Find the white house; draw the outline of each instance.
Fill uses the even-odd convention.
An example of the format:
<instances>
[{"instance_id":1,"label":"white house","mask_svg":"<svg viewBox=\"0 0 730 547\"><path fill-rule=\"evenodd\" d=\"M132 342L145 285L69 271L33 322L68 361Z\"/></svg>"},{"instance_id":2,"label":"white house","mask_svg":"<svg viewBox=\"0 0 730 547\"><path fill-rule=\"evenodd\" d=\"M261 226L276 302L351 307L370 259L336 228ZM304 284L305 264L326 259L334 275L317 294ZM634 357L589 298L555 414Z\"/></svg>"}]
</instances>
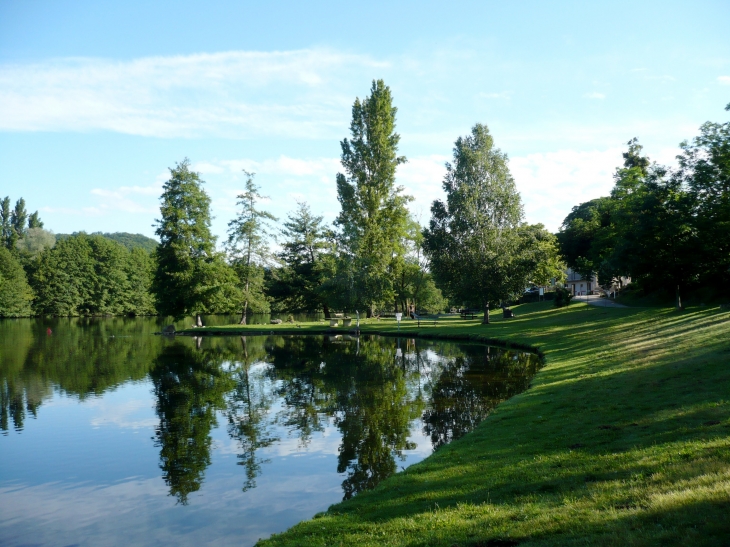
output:
<instances>
[{"instance_id":1,"label":"white house","mask_svg":"<svg viewBox=\"0 0 730 547\"><path fill-rule=\"evenodd\" d=\"M583 296L593 294L602 294L606 291L599 285L596 274L587 279L580 274L569 268L566 271L566 286L574 296ZM616 282L612 283L607 292L612 292L625 286L631 282L631 277L622 277Z\"/></svg>"},{"instance_id":2,"label":"white house","mask_svg":"<svg viewBox=\"0 0 730 547\"><path fill-rule=\"evenodd\" d=\"M580 274L574 271L570 267L567 270L566 286L574 296L583 296L594 293L599 288L598 283L597 276L595 275L587 279Z\"/></svg>"}]
</instances>

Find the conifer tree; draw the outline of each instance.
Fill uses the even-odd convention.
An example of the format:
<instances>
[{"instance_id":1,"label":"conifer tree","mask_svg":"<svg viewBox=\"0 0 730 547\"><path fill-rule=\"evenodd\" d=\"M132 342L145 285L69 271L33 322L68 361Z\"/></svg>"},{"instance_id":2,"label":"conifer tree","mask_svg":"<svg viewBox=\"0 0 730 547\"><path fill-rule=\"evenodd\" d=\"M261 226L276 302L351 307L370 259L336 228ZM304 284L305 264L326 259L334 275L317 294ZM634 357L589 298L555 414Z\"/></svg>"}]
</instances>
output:
<instances>
[{"instance_id":1,"label":"conifer tree","mask_svg":"<svg viewBox=\"0 0 730 547\"><path fill-rule=\"evenodd\" d=\"M240 324L246 324L246 318L250 304L260 309L266 307L266 300L263 290L264 266L271 258L268 242L268 222L278 220L272 214L258 208L258 204L261 200L266 198L259 193L259 187L253 183L254 174L243 170L247 177L246 190L237 196L237 203L241 208L237 216L228 224L229 228L228 246L232 263L241 281L243 303Z\"/></svg>"},{"instance_id":2,"label":"conifer tree","mask_svg":"<svg viewBox=\"0 0 730 547\"><path fill-rule=\"evenodd\" d=\"M222 256L215 248L215 239L210 230L210 199L202 187L203 182L197 172L189 170L189 161L187 158L170 169L170 179L164 184L161 199L161 217L157 222L156 234L161 238L155 254L157 264L152 285L158 312L179 319L188 314L196 316L196 325L202 326L201 313L226 311L230 306L231 296L235 294L235 275L224 262Z\"/></svg>"}]
</instances>

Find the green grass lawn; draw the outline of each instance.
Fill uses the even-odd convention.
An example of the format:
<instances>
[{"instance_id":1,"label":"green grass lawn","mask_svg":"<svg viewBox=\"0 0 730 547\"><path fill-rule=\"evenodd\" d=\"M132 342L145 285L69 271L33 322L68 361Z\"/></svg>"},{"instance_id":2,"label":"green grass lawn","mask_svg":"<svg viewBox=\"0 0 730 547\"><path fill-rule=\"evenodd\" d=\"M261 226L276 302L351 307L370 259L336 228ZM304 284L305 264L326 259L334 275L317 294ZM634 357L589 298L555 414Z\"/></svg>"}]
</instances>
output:
<instances>
[{"instance_id":1,"label":"green grass lawn","mask_svg":"<svg viewBox=\"0 0 730 547\"><path fill-rule=\"evenodd\" d=\"M599 308L577 303L566 309L555 309L550 302L515 306L516 318L483 326L476 320L447 319L415 330L404 320L400 332L453 337L480 336L539 347L547 361L529 390L500 405L474 432L444 447L430 457L351 500L332 506L327 512L259 543L263 546L386 545L409 546L603 545L607 546L702 545L730 545L730 313L707 307L679 311L656 308ZM361 331L395 331L395 321L365 322ZM314 332L327 328L319 324L303 324L296 332ZM292 325L265 327L265 331L292 330Z\"/></svg>"}]
</instances>

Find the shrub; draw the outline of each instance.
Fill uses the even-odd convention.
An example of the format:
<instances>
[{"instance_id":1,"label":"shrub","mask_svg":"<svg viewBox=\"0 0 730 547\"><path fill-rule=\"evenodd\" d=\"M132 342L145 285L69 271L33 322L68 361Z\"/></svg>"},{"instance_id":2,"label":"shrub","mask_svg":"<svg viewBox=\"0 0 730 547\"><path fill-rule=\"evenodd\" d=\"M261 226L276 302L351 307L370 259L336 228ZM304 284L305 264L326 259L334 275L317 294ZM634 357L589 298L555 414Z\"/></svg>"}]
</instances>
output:
<instances>
[{"instance_id":1,"label":"shrub","mask_svg":"<svg viewBox=\"0 0 730 547\"><path fill-rule=\"evenodd\" d=\"M556 307L561 307L568 306L573 296L569 290L565 288L556 288L554 302Z\"/></svg>"}]
</instances>

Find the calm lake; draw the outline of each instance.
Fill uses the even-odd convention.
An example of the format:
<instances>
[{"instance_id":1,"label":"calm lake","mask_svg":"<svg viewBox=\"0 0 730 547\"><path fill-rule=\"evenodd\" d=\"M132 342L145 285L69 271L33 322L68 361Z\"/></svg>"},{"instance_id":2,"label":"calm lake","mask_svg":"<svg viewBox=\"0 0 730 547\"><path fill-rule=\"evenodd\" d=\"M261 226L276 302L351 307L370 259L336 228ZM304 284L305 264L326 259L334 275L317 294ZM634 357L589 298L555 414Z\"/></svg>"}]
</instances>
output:
<instances>
[{"instance_id":1,"label":"calm lake","mask_svg":"<svg viewBox=\"0 0 730 547\"><path fill-rule=\"evenodd\" d=\"M483 346L404 338L329 336L166 337L154 336L165 324L156 318L0 320L0 546L229 545L246 546L326 509L332 504L351 497L424 458L444 444L469 432L501 401L526 389L539 364L537 356ZM209 325L235 322L230 316L206 318Z\"/></svg>"}]
</instances>

